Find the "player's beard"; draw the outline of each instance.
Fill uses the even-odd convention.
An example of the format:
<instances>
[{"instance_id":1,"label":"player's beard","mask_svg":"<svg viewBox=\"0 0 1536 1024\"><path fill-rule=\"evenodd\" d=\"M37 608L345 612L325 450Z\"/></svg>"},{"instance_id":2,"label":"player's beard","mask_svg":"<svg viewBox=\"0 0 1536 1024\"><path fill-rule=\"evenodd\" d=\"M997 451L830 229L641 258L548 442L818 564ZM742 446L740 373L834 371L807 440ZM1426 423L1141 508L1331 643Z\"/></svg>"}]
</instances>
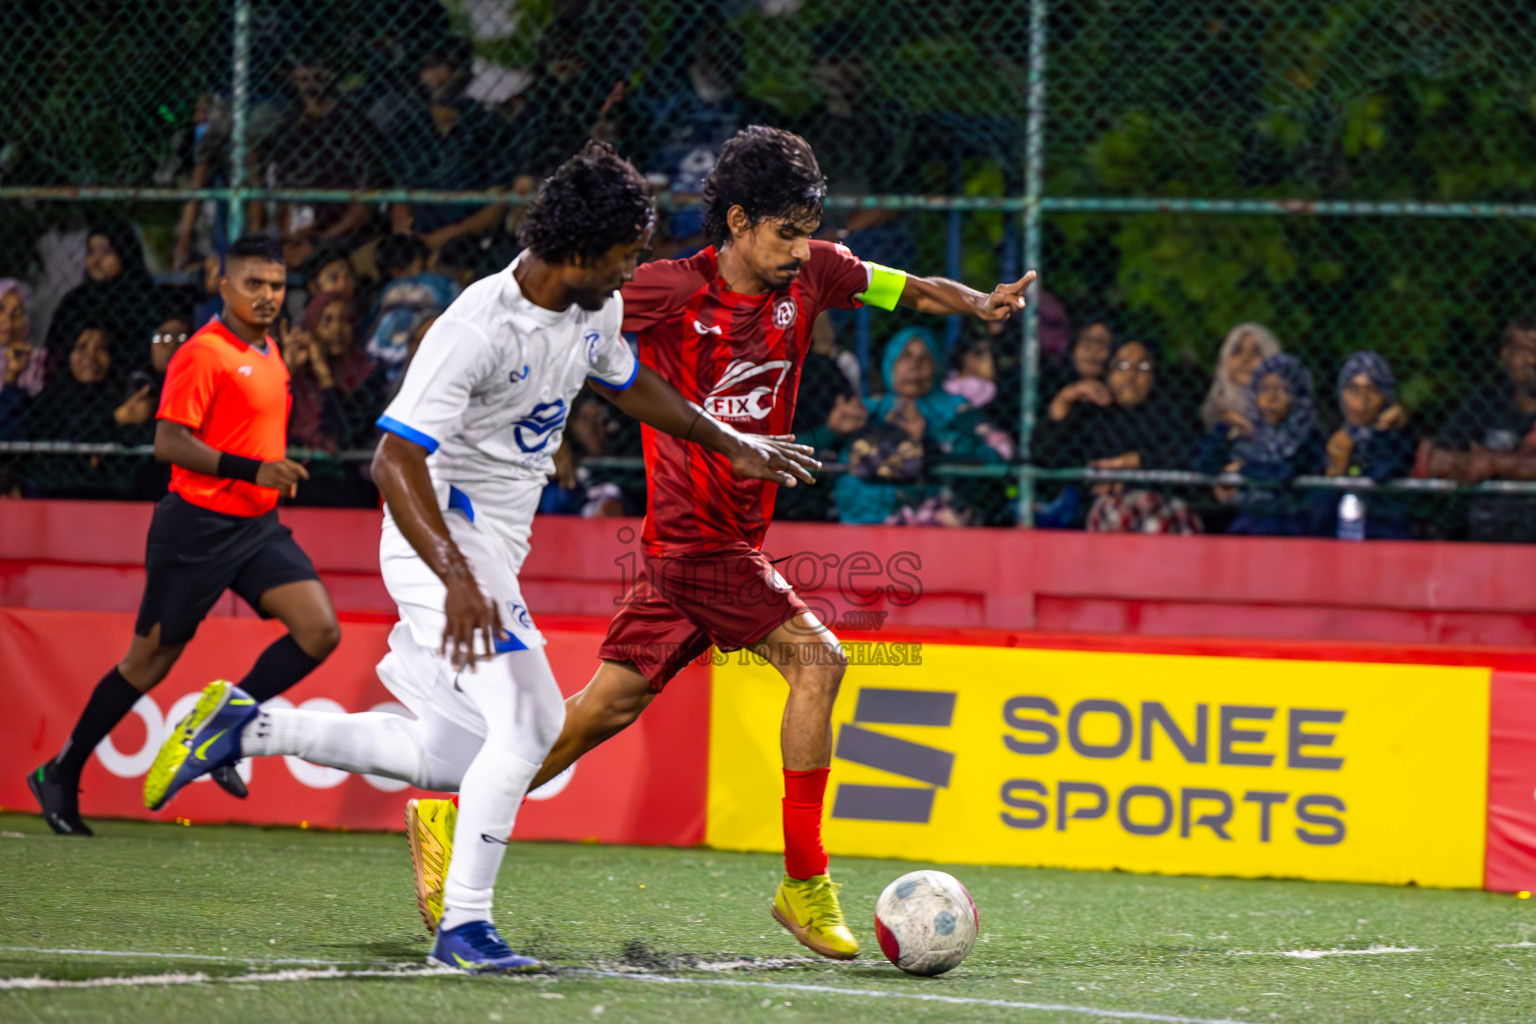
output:
<instances>
[{"instance_id":1,"label":"player's beard","mask_svg":"<svg viewBox=\"0 0 1536 1024\"><path fill-rule=\"evenodd\" d=\"M595 292L583 291L574 293L571 300L584 311L593 312L599 311L613 294L612 290L604 292Z\"/></svg>"}]
</instances>

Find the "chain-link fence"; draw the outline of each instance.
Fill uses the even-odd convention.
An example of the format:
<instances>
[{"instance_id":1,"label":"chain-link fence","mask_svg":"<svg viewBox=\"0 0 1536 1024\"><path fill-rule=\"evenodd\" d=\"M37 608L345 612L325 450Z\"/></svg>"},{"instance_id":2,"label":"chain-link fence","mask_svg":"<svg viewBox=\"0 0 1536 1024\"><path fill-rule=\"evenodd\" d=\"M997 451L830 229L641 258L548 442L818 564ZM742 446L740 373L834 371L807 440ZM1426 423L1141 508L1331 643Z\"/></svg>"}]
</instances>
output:
<instances>
[{"instance_id":1,"label":"chain-link fence","mask_svg":"<svg viewBox=\"0 0 1536 1024\"><path fill-rule=\"evenodd\" d=\"M895 0L142 0L133 4L12 0L0 47L0 327L8 357L0 404L0 491L18 494L149 498L163 492L165 473L147 454L157 382L177 341L217 311L211 276L230 237L254 229L282 237L292 268L284 352L295 376L291 436L315 475L300 501L368 505L372 425L421 329L464 286L512 257L521 200L590 135L611 140L653 180L664 214L656 255L683 255L703 245L698 195L724 139L751 122L792 128L812 141L831 185L825 229L866 259L987 288L1034 266L1043 274L1028 316L1000 326L863 310L827 317L802 376L795 426L829 463L821 487L780 492L781 518L1126 530L1536 539L1536 509L1523 481L1536 479L1536 265L1526 253L1536 218L1536 82L1523 51L1536 34L1536 13L1461 0L1251 0L1247 2ZM566 434L574 460L546 495L546 510L593 515L644 509L637 428L599 400L581 402ZM887 375L898 358L932 362L929 391L887 396ZM886 429L893 408L921 410L916 430Z\"/></svg>"}]
</instances>

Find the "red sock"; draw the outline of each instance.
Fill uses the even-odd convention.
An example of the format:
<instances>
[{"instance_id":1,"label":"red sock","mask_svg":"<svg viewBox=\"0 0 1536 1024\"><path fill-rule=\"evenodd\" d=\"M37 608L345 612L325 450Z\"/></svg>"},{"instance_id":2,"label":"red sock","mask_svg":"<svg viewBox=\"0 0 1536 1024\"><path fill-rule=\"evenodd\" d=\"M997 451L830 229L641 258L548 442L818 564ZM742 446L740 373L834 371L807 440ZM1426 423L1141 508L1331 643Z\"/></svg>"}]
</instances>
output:
<instances>
[{"instance_id":1,"label":"red sock","mask_svg":"<svg viewBox=\"0 0 1536 1024\"><path fill-rule=\"evenodd\" d=\"M820 829L825 791L830 769L824 768L808 771L784 770L785 796L783 803L783 823L786 873L792 878L805 879L827 872L828 858L822 843Z\"/></svg>"}]
</instances>

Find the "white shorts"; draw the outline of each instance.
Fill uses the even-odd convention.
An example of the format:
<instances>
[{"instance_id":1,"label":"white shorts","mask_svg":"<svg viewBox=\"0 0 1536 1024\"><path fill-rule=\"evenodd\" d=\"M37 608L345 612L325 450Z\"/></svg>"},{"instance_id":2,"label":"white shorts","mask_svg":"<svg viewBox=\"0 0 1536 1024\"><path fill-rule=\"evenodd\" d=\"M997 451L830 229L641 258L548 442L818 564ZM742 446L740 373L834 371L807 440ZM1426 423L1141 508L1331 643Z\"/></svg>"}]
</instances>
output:
<instances>
[{"instance_id":1,"label":"white shorts","mask_svg":"<svg viewBox=\"0 0 1536 1024\"><path fill-rule=\"evenodd\" d=\"M385 516L380 546L381 575L401 617L389 636L390 653L378 665L379 678L395 697L421 719L427 707L483 738L486 727L473 703L455 687L456 669L439 653L446 624L444 584L413 549L390 517ZM496 602L506 634L497 645L498 652L532 649L545 644L522 597L517 575L521 552L489 523L472 521L469 514L452 507L444 515L451 537L465 557L481 589ZM536 505L541 484L531 488L531 501Z\"/></svg>"}]
</instances>

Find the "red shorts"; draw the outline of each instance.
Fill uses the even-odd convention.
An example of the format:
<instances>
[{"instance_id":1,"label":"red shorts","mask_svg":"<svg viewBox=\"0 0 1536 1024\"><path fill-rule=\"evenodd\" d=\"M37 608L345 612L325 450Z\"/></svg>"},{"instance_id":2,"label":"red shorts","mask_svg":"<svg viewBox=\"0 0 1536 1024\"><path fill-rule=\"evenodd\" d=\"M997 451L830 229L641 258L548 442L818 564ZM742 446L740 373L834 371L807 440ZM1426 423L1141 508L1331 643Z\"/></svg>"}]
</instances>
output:
<instances>
[{"instance_id":1,"label":"red shorts","mask_svg":"<svg viewBox=\"0 0 1536 1024\"><path fill-rule=\"evenodd\" d=\"M677 672L715 646L726 652L756 644L785 622L810 609L760 551L744 549L715 554L680 557L648 557L635 584L609 627L598 655L604 660L633 662L658 693Z\"/></svg>"}]
</instances>

